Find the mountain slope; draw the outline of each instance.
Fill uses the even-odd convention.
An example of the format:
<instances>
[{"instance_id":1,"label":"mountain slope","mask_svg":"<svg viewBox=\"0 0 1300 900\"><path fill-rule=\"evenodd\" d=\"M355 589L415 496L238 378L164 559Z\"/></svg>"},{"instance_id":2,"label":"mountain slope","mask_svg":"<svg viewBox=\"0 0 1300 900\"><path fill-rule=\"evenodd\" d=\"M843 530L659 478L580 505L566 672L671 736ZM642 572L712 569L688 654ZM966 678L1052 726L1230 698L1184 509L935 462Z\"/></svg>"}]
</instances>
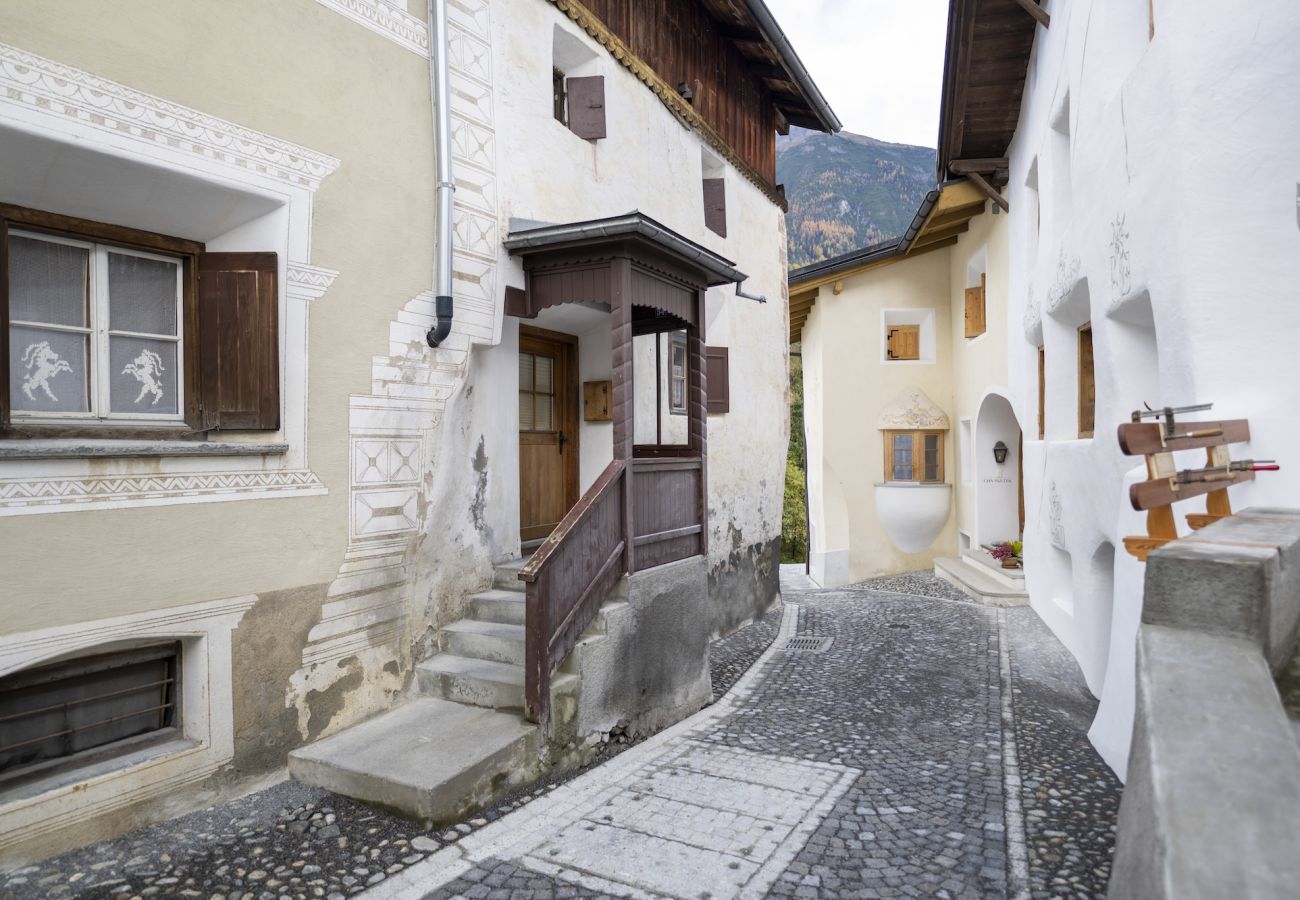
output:
<instances>
[{"instance_id":1,"label":"mountain slope","mask_svg":"<svg viewBox=\"0 0 1300 900\"><path fill-rule=\"evenodd\" d=\"M777 181L784 184L789 205L787 224L789 268L793 269L902 235L928 190L935 186L935 151L929 148L885 142L844 131L835 136L792 127L790 135L777 138Z\"/></svg>"}]
</instances>

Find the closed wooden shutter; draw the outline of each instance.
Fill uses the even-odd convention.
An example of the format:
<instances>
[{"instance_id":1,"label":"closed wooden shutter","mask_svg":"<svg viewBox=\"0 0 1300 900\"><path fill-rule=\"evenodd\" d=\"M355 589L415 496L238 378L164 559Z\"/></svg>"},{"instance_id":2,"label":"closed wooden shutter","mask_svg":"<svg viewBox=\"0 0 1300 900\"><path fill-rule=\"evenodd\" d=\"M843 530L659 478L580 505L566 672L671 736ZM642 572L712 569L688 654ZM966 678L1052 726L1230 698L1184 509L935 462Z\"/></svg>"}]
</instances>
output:
<instances>
[{"instance_id":1,"label":"closed wooden shutter","mask_svg":"<svg viewBox=\"0 0 1300 900\"><path fill-rule=\"evenodd\" d=\"M605 93L603 76L583 76L566 79L568 122L569 128L581 138L589 140L602 139L606 137Z\"/></svg>"},{"instance_id":2,"label":"closed wooden shutter","mask_svg":"<svg viewBox=\"0 0 1300 900\"><path fill-rule=\"evenodd\" d=\"M200 376L204 426L214 430L277 430L280 411L278 353L277 253L262 253L203 253L199 255Z\"/></svg>"},{"instance_id":3,"label":"closed wooden shutter","mask_svg":"<svg viewBox=\"0 0 1300 900\"><path fill-rule=\"evenodd\" d=\"M1094 435L1095 421L1095 375L1092 332L1090 323L1079 328L1079 404L1078 421L1080 438L1090 438Z\"/></svg>"},{"instance_id":4,"label":"closed wooden shutter","mask_svg":"<svg viewBox=\"0 0 1300 900\"><path fill-rule=\"evenodd\" d=\"M721 178L703 178L703 192L705 219L706 227L722 237L727 236L726 213L725 180Z\"/></svg>"},{"instance_id":5,"label":"closed wooden shutter","mask_svg":"<svg viewBox=\"0 0 1300 900\"><path fill-rule=\"evenodd\" d=\"M889 360L919 360L919 325L898 325L889 327L887 351Z\"/></svg>"},{"instance_id":6,"label":"closed wooden shutter","mask_svg":"<svg viewBox=\"0 0 1300 900\"><path fill-rule=\"evenodd\" d=\"M986 329L985 304L985 290L986 276L982 274L980 286L965 289L965 338L974 338L984 333Z\"/></svg>"},{"instance_id":7,"label":"closed wooden shutter","mask_svg":"<svg viewBox=\"0 0 1300 900\"><path fill-rule=\"evenodd\" d=\"M706 375L706 408L708 414L725 414L729 412L729 349L725 347L705 347Z\"/></svg>"}]
</instances>

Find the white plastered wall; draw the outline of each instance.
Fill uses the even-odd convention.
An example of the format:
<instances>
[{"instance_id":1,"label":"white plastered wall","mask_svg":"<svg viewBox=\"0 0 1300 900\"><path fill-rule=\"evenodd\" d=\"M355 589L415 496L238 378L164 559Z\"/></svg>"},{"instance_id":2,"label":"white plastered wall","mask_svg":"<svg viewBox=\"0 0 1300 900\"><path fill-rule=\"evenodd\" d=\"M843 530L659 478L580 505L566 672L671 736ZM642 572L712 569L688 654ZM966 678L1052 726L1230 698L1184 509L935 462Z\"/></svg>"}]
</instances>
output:
<instances>
[{"instance_id":1,"label":"white plastered wall","mask_svg":"<svg viewBox=\"0 0 1300 900\"><path fill-rule=\"evenodd\" d=\"M1148 4L1051 3L1052 28L1038 29L1019 126L1010 150L1009 284L1011 394L1021 422L1037 418L1037 344L1044 343L1047 357L1046 441L1026 440L1026 578L1033 606L1076 656L1101 706L1090 735L1106 761L1124 774L1133 712L1134 641L1141 608L1143 567L1121 549L1123 536L1144 533L1144 518L1127 505L1127 484L1141 479L1141 460L1120 456L1113 430L1137 406L1215 402L1214 417L1250 419L1253 440L1234 455L1278 458L1284 471L1233 491L1233 505L1296 505L1300 476L1287 457L1300 435L1296 406L1300 359L1293 346L1300 322L1294 287L1300 280L1295 184L1300 125L1294 99L1300 92L1293 50L1300 38L1300 9L1285 0L1230 7L1205 0L1154 4L1154 38L1149 39ZM1077 439L1077 326L1090 319L1093 327L1097 395L1095 439ZM1035 199L1042 205L1041 234L1032 215ZM1194 502L1176 506L1179 516L1197 508Z\"/></svg>"}]
</instances>

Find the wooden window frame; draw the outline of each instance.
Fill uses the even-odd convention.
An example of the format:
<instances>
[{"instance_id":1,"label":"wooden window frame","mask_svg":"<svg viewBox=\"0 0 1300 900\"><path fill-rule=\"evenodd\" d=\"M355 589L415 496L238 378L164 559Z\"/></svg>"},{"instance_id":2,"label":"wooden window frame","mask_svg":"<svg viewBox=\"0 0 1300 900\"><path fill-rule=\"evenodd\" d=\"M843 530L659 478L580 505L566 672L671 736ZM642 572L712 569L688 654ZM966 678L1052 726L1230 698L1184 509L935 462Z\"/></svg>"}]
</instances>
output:
<instances>
[{"instance_id":1,"label":"wooden window frame","mask_svg":"<svg viewBox=\"0 0 1300 900\"><path fill-rule=\"evenodd\" d=\"M73 438L165 440L204 438L202 429L197 292L197 257L206 250L202 243L134 229L0 203L0 354L5 362L0 368L0 438ZM10 231L27 233L177 260L181 263L178 344L181 363L180 379L181 399L178 416L158 420L117 415L101 418L43 415L14 417L10 396L10 321L8 251ZM101 350L92 334L92 358Z\"/></svg>"},{"instance_id":2,"label":"wooden window frame","mask_svg":"<svg viewBox=\"0 0 1300 900\"><path fill-rule=\"evenodd\" d=\"M884 482L928 484L945 484L945 466L944 462L945 448L944 431L936 429L921 429L917 430L889 430L884 432ZM910 436L912 445L913 475L920 473L922 477L896 478L894 470L894 439L899 436ZM932 479L924 479L924 439L928 436L935 436L938 440L937 478Z\"/></svg>"},{"instance_id":3,"label":"wooden window frame","mask_svg":"<svg viewBox=\"0 0 1300 900\"><path fill-rule=\"evenodd\" d=\"M986 313L986 273L980 273L980 285L965 289L964 330L964 337L969 340L984 334L987 330Z\"/></svg>"},{"instance_id":4,"label":"wooden window frame","mask_svg":"<svg viewBox=\"0 0 1300 900\"><path fill-rule=\"evenodd\" d=\"M687 337L683 331L666 332L669 336L668 346L669 350L668 366L666 370L668 393L668 411L670 415L684 416L688 414L690 381L689 376L689 359ZM676 381L680 381L682 402L679 407L673 400L673 386ZM680 350L682 361L682 374L679 379L674 372L674 360Z\"/></svg>"},{"instance_id":5,"label":"wooden window frame","mask_svg":"<svg viewBox=\"0 0 1300 900\"><path fill-rule=\"evenodd\" d=\"M1037 423L1039 440L1045 439L1045 406L1046 382L1045 345L1040 344L1037 349L1038 369L1038 414Z\"/></svg>"},{"instance_id":6,"label":"wooden window frame","mask_svg":"<svg viewBox=\"0 0 1300 900\"><path fill-rule=\"evenodd\" d=\"M558 68L552 67L553 115L556 121L567 127L567 93L565 84L566 74Z\"/></svg>"},{"instance_id":7,"label":"wooden window frame","mask_svg":"<svg viewBox=\"0 0 1300 900\"><path fill-rule=\"evenodd\" d=\"M1078 438L1083 439L1092 439L1095 433L1096 402L1095 351L1091 321L1078 327ZM1087 363L1085 364L1085 341L1087 348Z\"/></svg>"}]
</instances>

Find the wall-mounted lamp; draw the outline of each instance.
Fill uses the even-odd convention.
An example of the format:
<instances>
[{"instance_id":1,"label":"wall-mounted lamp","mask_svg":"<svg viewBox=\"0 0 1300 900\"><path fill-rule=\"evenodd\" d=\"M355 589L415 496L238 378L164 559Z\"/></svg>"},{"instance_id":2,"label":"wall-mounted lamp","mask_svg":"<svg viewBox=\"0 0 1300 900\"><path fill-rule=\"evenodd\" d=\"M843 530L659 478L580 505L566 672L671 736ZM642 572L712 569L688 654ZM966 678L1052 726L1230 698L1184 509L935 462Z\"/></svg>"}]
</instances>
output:
<instances>
[{"instance_id":1,"label":"wall-mounted lamp","mask_svg":"<svg viewBox=\"0 0 1300 900\"><path fill-rule=\"evenodd\" d=\"M1005 463L1008 452L1008 448L1001 440L995 443L993 450L995 461L998 465Z\"/></svg>"}]
</instances>

